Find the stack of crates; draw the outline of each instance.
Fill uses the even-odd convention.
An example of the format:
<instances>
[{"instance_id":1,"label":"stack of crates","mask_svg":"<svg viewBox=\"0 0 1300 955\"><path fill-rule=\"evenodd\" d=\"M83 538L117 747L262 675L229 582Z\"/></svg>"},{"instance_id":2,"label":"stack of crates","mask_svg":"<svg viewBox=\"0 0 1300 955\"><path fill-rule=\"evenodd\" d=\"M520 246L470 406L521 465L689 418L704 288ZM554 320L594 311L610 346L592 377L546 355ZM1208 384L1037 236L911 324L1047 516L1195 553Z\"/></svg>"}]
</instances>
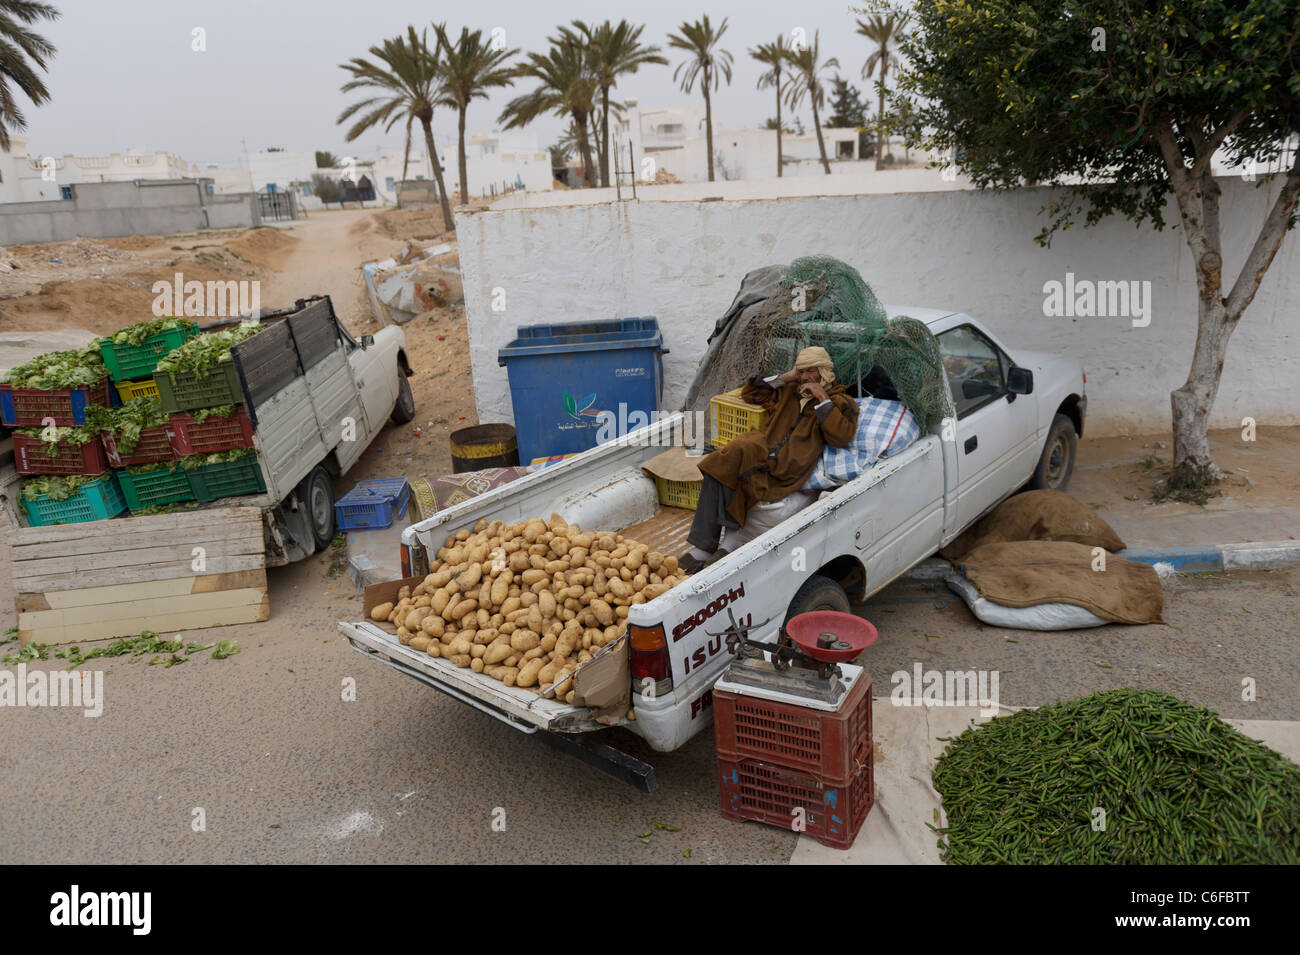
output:
<instances>
[{"instance_id":1,"label":"stack of crates","mask_svg":"<svg viewBox=\"0 0 1300 955\"><path fill-rule=\"evenodd\" d=\"M809 835L828 847L849 849L874 803L871 677L864 669L842 664L843 671L856 674L838 710L832 712L754 694L768 692L727 684L725 679L712 691L722 814L730 818L758 821Z\"/></svg>"}]
</instances>

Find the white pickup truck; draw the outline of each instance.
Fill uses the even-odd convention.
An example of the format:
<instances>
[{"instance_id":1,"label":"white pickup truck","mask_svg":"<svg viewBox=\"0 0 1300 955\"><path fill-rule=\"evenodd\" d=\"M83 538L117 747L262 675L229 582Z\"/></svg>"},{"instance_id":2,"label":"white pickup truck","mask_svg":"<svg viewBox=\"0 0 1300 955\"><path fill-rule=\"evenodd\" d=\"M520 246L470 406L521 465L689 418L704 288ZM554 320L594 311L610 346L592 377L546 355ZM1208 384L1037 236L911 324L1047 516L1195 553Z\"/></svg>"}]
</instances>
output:
<instances>
[{"instance_id":1,"label":"white pickup truck","mask_svg":"<svg viewBox=\"0 0 1300 955\"><path fill-rule=\"evenodd\" d=\"M658 598L629 608L629 678L635 691L635 720L620 723L659 752L677 749L709 723L712 687L731 661L723 635L732 613L753 639L773 641L789 616L817 608L847 611L941 548L1003 499L1025 485L1061 489L1068 483L1086 410L1085 377L1078 363L1068 358L1005 348L990 331L968 315L938 310L889 307L888 315L920 318L939 337L957 416L840 488L826 492ZM403 535L403 565L409 575L427 573L428 559L450 535L483 519L514 522L558 512L566 521L591 529L614 530L666 554L683 551L693 511L661 506L641 466L683 435L681 413L478 496L408 528ZM587 709L544 698L408 648L376 624L340 621L340 630L355 648L525 732L541 734L549 742L647 791L654 785L652 768L585 735L608 727ZM749 519L763 521L762 505Z\"/></svg>"}]
</instances>

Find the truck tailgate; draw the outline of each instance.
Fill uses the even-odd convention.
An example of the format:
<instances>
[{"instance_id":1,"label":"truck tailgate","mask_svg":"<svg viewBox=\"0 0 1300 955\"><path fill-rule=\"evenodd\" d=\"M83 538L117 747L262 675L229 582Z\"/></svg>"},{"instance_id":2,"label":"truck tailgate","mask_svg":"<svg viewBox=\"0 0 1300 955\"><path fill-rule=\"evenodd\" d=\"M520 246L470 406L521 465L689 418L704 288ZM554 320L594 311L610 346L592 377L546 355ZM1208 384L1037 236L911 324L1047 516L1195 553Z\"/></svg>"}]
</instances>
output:
<instances>
[{"instance_id":1,"label":"truck tailgate","mask_svg":"<svg viewBox=\"0 0 1300 955\"><path fill-rule=\"evenodd\" d=\"M535 733L538 729L566 733L578 733L608 728L590 718L588 709L546 699L528 690L506 686L498 681L400 644L395 637L369 621L339 622L340 631L357 651L380 661L526 733Z\"/></svg>"}]
</instances>

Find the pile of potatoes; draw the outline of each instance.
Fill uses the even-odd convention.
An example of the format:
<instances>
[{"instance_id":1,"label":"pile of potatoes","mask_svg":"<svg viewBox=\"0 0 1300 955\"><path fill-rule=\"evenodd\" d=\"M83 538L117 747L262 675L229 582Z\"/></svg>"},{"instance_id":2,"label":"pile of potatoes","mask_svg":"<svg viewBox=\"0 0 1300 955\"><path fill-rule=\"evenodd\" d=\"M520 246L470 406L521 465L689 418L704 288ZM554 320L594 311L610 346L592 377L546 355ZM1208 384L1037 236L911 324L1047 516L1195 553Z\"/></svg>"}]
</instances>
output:
<instances>
[{"instance_id":1,"label":"pile of potatoes","mask_svg":"<svg viewBox=\"0 0 1300 955\"><path fill-rule=\"evenodd\" d=\"M380 603L371 613L373 620L395 623L400 643L516 686L573 702L572 672L624 633L629 607L654 599L685 578L675 558L650 551L647 547L613 532L585 532L553 513L549 521L534 519L521 523L479 520L472 533L464 529L447 538L431 574L413 588L402 586L396 603Z\"/></svg>"}]
</instances>

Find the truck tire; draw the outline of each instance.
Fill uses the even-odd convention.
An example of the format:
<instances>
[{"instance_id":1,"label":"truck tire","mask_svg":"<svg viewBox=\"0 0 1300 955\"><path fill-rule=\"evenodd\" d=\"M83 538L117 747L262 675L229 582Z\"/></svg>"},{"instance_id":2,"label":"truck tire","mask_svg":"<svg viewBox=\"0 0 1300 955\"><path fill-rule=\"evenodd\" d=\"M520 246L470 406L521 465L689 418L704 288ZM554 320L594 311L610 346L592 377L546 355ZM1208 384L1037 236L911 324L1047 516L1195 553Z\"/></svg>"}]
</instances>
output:
<instances>
[{"instance_id":1,"label":"truck tire","mask_svg":"<svg viewBox=\"0 0 1300 955\"><path fill-rule=\"evenodd\" d=\"M398 371L399 379L399 393L390 417L391 422L399 425L409 423L415 416L415 405L413 395L408 378L399 367Z\"/></svg>"},{"instance_id":2,"label":"truck tire","mask_svg":"<svg viewBox=\"0 0 1300 955\"><path fill-rule=\"evenodd\" d=\"M332 479L328 471L318 464L299 486L299 498L302 505L306 510L317 552L329 547L333 540L336 532Z\"/></svg>"},{"instance_id":3,"label":"truck tire","mask_svg":"<svg viewBox=\"0 0 1300 955\"><path fill-rule=\"evenodd\" d=\"M835 581L825 576L814 574L801 586L790 603L785 622L802 613L823 610L852 613L850 602L843 588Z\"/></svg>"},{"instance_id":4,"label":"truck tire","mask_svg":"<svg viewBox=\"0 0 1300 955\"><path fill-rule=\"evenodd\" d=\"M1068 416L1058 413L1054 418L1045 446L1037 466L1026 487L1031 490L1042 490L1046 489L1063 491L1068 487L1077 454L1077 438L1073 422Z\"/></svg>"}]
</instances>

